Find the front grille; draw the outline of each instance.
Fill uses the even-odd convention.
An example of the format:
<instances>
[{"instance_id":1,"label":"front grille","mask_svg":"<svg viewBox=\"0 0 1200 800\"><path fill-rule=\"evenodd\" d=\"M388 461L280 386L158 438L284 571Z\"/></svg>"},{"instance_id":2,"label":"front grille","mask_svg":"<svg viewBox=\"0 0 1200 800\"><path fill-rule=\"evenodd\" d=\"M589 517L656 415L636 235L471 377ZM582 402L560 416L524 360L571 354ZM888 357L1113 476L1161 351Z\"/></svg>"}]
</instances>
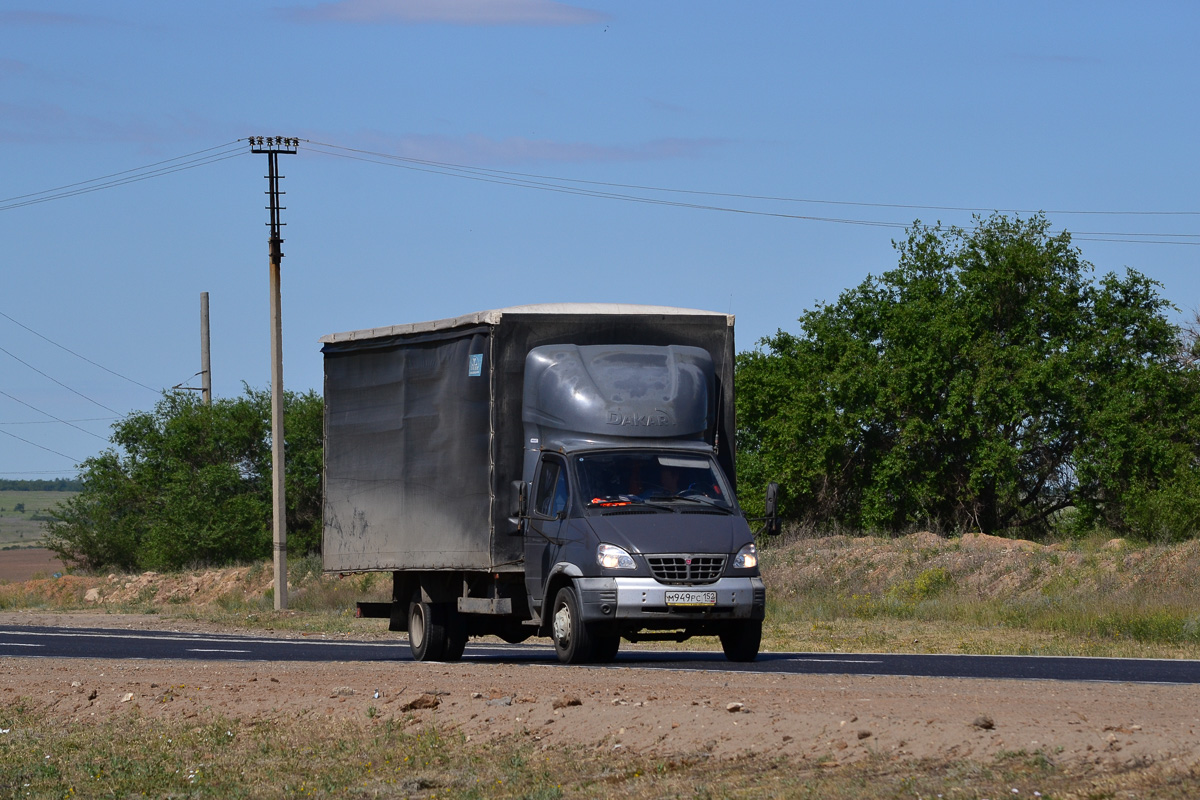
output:
<instances>
[{"instance_id":1,"label":"front grille","mask_svg":"<svg viewBox=\"0 0 1200 800\"><path fill-rule=\"evenodd\" d=\"M669 584L687 584L691 585L712 583L718 580L723 573L726 557L722 555L647 555L646 559L654 576L659 582Z\"/></svg>"}]
</instances>

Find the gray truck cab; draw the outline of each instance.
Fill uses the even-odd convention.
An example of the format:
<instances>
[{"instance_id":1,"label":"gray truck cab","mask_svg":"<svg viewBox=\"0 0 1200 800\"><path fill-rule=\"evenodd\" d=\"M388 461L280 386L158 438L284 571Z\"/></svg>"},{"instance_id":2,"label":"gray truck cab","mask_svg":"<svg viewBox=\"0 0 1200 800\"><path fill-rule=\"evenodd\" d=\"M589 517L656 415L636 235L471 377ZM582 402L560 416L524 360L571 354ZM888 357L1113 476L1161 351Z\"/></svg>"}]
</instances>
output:
<instances>
[{"instance_id":1,"label":"gray truck cab","mask_svg":"<svg viewBox=\"0 0 1200 800\"><path fill-rule=\"evenodd\" d=\"M765 600L752 533L738 506L730 483L714 456L718 397L711 355L697 346L561 345L536 347L526 356L523 417L525 425L523 526L526 590L533 613L540 619L564 662L604 660L616 654L620 640L685 639L693 635L717 635L729 659L752 660L758 653Z\"/></svg>"}]
</instances>

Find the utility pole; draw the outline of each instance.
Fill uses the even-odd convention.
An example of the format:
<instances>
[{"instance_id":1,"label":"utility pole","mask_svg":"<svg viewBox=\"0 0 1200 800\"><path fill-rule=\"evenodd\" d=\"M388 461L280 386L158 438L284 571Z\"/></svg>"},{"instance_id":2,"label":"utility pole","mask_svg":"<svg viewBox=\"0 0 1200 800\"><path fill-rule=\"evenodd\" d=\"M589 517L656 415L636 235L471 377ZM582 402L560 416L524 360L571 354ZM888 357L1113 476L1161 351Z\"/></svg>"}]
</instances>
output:
<instances>
[{"instance_id":1,"label":"utility pole","mask_svg":"<svg viewBox=\"0 0 1200 800\"><path fill-rule=\"evenodd\" d=\"M211 405L212 399L212 386L210 356L209 300L209 292L202 292L200 296L201 310L201 382L202 398L205 405Z\"/></svg>"},{"instance_id":2,"label":"utility pole","mask_svg":"<svg viewBox=\"0 0 1200 800\"><path fill-rule=\"evenodd\" d=\"M250 137L251 153L268 155L269 206L271 235L269 241L272 413L271 437L272 445L274 592L274 609L279 610L287 609L286 523L284 423L283 410L283 396L280 268L282 256L281 245L280 197L278 165L278 154L296 154L299 140L294 137Z\"/></svg>"}]
</instances>

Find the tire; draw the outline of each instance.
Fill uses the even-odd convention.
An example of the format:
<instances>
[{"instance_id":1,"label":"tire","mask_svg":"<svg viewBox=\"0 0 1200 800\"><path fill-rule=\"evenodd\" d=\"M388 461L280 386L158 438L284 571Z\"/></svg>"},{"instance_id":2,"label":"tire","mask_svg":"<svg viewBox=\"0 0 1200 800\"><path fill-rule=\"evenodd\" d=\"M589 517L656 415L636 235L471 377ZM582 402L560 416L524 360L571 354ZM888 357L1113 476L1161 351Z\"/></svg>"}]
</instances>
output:
<instances>
[{"instance_id":1,"label":"tire","mask_svg":"<svg viewBox=\"0 0 1200 800\"><path fill-rule=\"evenodd\" d=\"M411 655L415 661L438 661L445 660L447 653L447 631L445 605L425 602L418 589L409 605L408 632Z\"/></svg>"},{"instance_id":2,"label":"tire","mask_svg":"<svg viewBox=\"0 0 1200 800\"><path fill-rule=\"evenodd\" d=\"M757 657L761 642L762 628L762 620L746 620L731 623L719 636L723 651L727 659L734 662L753 662Z\"/></svg>"},{"instance_id":3,"label":"tire","mask_svg":"<svg viewBox=\"0 0 1200 800\"><path fill-rule=\"evenodd\" d=\"M560 589L552 607L551 632L559 662L567 664L580 664L590 662L594 656L592 633L583 621L578 600L572 586L567 586Z\"/></svg>"}]
</instances>

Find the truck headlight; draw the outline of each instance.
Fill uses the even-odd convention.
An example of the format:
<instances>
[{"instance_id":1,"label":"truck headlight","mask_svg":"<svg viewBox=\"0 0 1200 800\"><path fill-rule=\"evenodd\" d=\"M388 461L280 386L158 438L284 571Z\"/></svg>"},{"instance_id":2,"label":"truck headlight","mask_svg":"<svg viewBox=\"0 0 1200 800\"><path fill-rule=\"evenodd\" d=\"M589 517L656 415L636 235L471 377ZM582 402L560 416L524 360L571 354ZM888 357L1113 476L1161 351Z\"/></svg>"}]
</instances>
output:
<instances>
[{"instance_id":1,"label":"truck headlight","mask_svg":"<svg viewBox=\"0 0 1200 800\"><path fill-rule=\"evenodd\" d=\"M741 548L735 557L733 563L734 569L744 569L757 567L757 557L755 543L750 543Z\"/></svg>"},{"instance_id":2,"label":"truck headlight","mask_svg":"<svg viewBox=\"0 0 1200 800\"><path fill-rule=\"evenodd\" d=\"M619 547L608 544L600 544L597 550L597 560L600 566L607 569L635 569L636 565L633 559L627 551Z\"/></svg>"}]
</instances>

